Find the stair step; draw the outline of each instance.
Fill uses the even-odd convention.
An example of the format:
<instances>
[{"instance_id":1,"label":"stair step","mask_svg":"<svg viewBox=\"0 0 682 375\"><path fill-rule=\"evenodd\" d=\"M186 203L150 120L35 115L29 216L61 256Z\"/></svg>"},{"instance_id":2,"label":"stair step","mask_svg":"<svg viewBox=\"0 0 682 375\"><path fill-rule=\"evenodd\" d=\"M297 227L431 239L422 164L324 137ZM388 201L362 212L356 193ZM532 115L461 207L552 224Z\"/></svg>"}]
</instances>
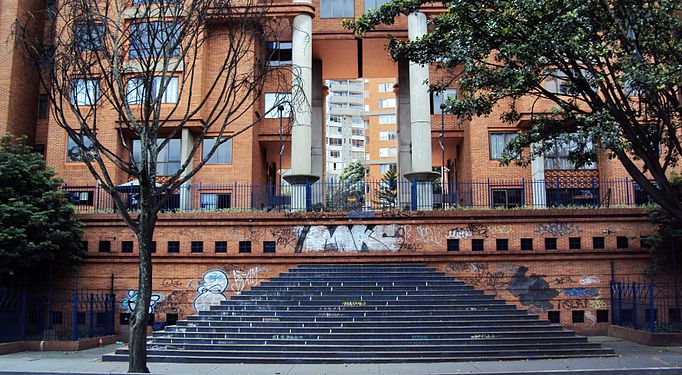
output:
<instances>
[{"instance_id":1,"label":"stair step","mask_svg":"<svg viewBox=\"0 0 682 375\"><path fill-rule=\"evenodd\" d=\"M153 334L147 341L149 362L217 363L383 363L568 358L614 355L612 351L538 317L450 277L424 264L377 263L373 264L311 264L298 266L214 306ZM120 348L114 353L103 356L106 361L127 361L128 348Z\"/></svg>"}]
</instances>

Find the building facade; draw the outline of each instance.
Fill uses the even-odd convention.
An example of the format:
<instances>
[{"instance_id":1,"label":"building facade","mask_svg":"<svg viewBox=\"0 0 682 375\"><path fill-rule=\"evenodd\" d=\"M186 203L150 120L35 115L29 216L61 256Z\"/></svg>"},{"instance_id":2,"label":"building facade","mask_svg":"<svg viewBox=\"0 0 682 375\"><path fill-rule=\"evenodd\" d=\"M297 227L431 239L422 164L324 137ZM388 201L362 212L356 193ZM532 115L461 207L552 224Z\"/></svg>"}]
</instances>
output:
<instances>
[{"instance_id":1,"label":"building facade","mask_svg":"<svg viewBox=\"0 0 682 375\"><path fill-rule=\"evenodd\" d=\"M218 293L232 296L300 262L424 262L542 316L587 332L603 332L608 322L609 279L642 275L650 262L645 239L653 230L640 206L650 201L628 177L623 167L598 148L596 163L577 170L568 160L569 144L549 150L529 167L499 165L503 145L527 126L527 116L513 124L502 122L497 114L468 121L440 112L443 98L457 96L457 86L433 94L425 83L447 79L446 72L437 66L392 61L384 50L386 32L404 38L416 38L428 32L428 18L437 8L414 13L359 40L341 26L341 20L357 16L382 2L338 0L315 0L279 4L278 13L292 25L273 48L280 49L276 64L300 66L300 85L268 84L251 111L242 115L234 131L262 116L260 122L221 146L209 163L180 190L160 217L156 235L154 292L159 296L155 319L171 321L193 313L203 275L215 268L227 272L230 285ZM0 73L0 131L27 135L65 182L73 203L82 210L80 217L86 224L83 240L90 254L79 271L79 281L95 288L107 288L114 273L116 294L122 298L136 286L137 247L133 234L116 215L103 213L113 208L111 201L93 180L74 142L50 118L48 104L16 46L3 44L0 50L10 57L12 67ZM400 174L395 186L377 185L364 187L363 204L351 210L333 210L326 206L330 192L338 191L327 182L352 160L361 160L368 170L366 179L377 181L391 168ZM178 169L186 149L198 134L190 126L172 140L159 158L159 175ZM7 20L18 18L31 7L39 15L49 2L10 0L0 3L0 18ZM102 112L98 136L113 149L123 151L116 116ZM203 75L210 75L219 55L218 41L204 45ZM280 97L296 98L302 93L311 103L272 111ZM516 290L509 285L514 276L542 285L540 292ZM521 114L550 108L550 104L520 101L516 104ZM377 203L373 196L379 188L391 196L389 204ZM187 100L171 89L166 100L173 102ZM121 172L113 177L122 186L132 181ZM0 40L11 39L10 29L0 26ZM294 113L292 126L282 125L289 112ZM560 90L560 83L546 82L548 89ZM135 149L141 148L135 139L125 139ZM131 194L127 202L133 210L136 204ZM191 163L201 162L201 151ZM210 136L202 146L211 147ZM123 317L116 326L127 324ZM245 212L218 212L227 209Z\"/></svg>"}]
</instances>

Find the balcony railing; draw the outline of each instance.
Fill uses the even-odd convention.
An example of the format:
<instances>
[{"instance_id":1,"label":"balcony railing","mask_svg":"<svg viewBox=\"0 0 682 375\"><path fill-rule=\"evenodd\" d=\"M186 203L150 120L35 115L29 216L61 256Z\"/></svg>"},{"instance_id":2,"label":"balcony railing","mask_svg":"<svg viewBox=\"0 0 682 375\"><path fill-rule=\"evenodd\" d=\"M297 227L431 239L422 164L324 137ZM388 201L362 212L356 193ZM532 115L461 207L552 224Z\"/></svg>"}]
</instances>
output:
<instances>
[{"instance_id":1,"label":"balcony railing","mask_svg":"<svg viewBox=\"0 0 682 375\"><path fill-rule=\"evenodd\" d=\"M208 184L197 182L183 186L177 191L169 192L162 211L292 211L292 201L304 201L308 211L437 210L476 209L536 209L560 207L585 207L589 208L632 207L652 204L651 198L629 179L600 180L595 178L568 178L552 180L481 180L419 185L406 181L390 183L379 181L367 181L352 183L336 180L320 181L308 184L306 189L293 189L289 184L277 185L238 183ZM114 211L113 199L99 186L63 186L70 200L79 211ZM126 208L133 211L138 209L138 192L129 186L118 192ZM306 194L302 196L292 197L292 194Z\"/></svg>"}]
</instances>

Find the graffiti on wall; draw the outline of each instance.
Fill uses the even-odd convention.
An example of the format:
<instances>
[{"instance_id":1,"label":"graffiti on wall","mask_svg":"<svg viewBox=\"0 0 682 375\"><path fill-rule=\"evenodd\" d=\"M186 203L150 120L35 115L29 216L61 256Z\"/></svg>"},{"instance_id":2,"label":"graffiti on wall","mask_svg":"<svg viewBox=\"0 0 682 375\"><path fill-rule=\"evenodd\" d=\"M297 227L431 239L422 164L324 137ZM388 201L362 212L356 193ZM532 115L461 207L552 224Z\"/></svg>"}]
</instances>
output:
<instances>
[{"instance_id":1,"label":"graffiti on wall","mask_svg":"<svg viewBox=\"0 0 682 375\"><path fill-rule=\"evenodd\" d=\"M591 285L593 285L601 283L601 280L596 276L583 276L579 281L580 285L586 286Z\"/></svg>"},{"instance_id":2,"label":"graffiti on wall","mask_svg":"<svg viewBox=\"0 0 682 375\"><path fill-rule=\"evenodd\" d=\"M467 224L469 225L454 228L449 231L447 238L454 239L465 239L474 236L488 238L490 230L488 226L483 224Z\"/></svg>"},{"instance_id":3,"label":"graffiti on wall","mask_svg":"<svg viewBox=\"0 0 682 375\"><path fill-rule=\"evenodd\" d=\"M191 314L189 301L191 301L194 297L192 291L184 291L174 290L157 303L156 308L156 312L160 313L184 315Z\"/></svg>"},{"instance_id":4,"label":"graffiti on wall","mask_svg":"<svg viewBox=\"0 0 682 375\"><path fill-rule=\"evenodd\" d=\"M120 304L121 308L128 312L132 313L134 310L137 303L138 295L137 290L131 289L127 291L127 295ZM149 313L154 314L157 303L162 300L162 295L152 293L151 298L149 309Z\"/></svg>"},{"instance_id":5,"label":"graffiti on wall","mask_svg":"<svg viewBox=\"0 0 682 375\"><path fill-rule=\"evenodd\" d=\"M596 289L580 288L567 288L562 291L567 296L577 298L594 298L599 297L599 293Z\"/></svg>"},{"instance_id":6,"label":"graffiti on wall","mask_svg":"<svg viewBox=\"0 0 682 375\"><path fill-rule=\"evenodd\" d=\"M580 234L584 230L578 226L571 223L559 222L554 223L538 224L534 232L535 233L541 236L563 237L563 236Z\"/></svg>"},{"instance_id":7,"label":"graffiti on wall","mask_svg":"<svg viewBox=\"0 0 682 375\"><path fill-rule=\"evenodd\" d=\"M520 266L512 277L508 284L508 291L513 295L519 298L521 304L525 306L535 306L541 308L550 309L554 306L549 302L559 294L556 290L552 289L542 276L534 274L527 276L528 268L524 266Z\"/></svg>"},{"instance_id":8,"label":"graffiti on wall","mask_svg":"<svg viewBox=\"0 0 682 375\"><path fill-rule=\"evenodd\" d=\"M296 238L292 239L287 232L282 232L283 238L277 237L278 243L287 244L293 244L295 253L310 252L359 252L382 251L398 252L405 247L405 230L403 226L394 224L384 225L370 225L358 224L356 225L331 225L301 226L295 227L294 231Z\"/></svg>"},{"instance_id":9,"label":"graffiti on wall","mask_svg":"<svg viewBox=\"0 0 682 375\"><path fill-rule=\"evenodd\" d=\"M210 310L210 306L215 305L219 305L221 301L225 301L228 299L223 295L229 283L226 273L222 270L218 269L214 269L203 273L202 282L197 288L197 295L193 301L194 310L197 312Z\"/></svg>"},{"instance_id":10,"label":"graffiti on wall","mask_svg":"<svg viewBox=\"0 0 682 375\"><path fill-rule=\"evenodd\" d=\"M251 287L257 285L258 279L259 274L265 273L268 271L268 267L261 266L257 266L246 270L236 269L232 270L233 284L232 282L231 289L238 293L242 292L246 287Z\"/></svg>"}]
</instances>

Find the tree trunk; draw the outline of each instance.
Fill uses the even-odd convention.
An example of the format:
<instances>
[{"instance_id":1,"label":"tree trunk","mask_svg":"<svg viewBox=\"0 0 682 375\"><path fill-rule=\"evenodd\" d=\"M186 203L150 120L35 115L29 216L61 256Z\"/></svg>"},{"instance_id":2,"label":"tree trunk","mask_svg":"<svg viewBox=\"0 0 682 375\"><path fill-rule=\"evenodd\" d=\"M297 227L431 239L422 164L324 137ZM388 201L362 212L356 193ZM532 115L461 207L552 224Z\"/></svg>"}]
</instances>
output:
<instances>
[{"instance_id":1,"label":"tree trunk","mask_svg":"<svg viewBox=\"0 0 682 375\"><path fill-rule=\"evenodd\" d=\"M143 373L150 373L147 364L147 351L146 347L147 329L149 318L149 312L152 290L152 271L151 252L152 242L155 220L155 215L149 212L149 209L145 203L141 209L138 226L139 262L138 293L135 306L130 323L129 350L129 368L128 372Z\"/></svg>"}]
</instances>

